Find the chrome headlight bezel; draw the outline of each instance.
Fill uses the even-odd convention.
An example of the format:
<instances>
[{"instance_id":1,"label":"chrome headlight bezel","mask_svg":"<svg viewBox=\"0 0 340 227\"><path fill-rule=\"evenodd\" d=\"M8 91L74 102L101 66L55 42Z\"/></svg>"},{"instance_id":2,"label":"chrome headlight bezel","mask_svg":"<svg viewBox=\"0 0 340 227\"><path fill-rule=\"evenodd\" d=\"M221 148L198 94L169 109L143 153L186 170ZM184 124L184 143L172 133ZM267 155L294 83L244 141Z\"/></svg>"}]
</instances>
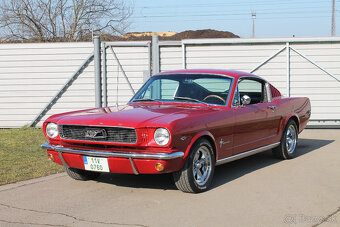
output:
<instances>
[{"instance_id":1,"label":"chrome headlight bezel","mask_svg":"<svg viewBox=\"0 0 340 227\"><path fill-rule=\"evenodd\" d=\"M50 138L54 139L55 138L59 135L58 129L58 125L55 123L51 122L47 124L46 127L45 131L47 136Z\"/></svg>"},{"instance_id":2,"label":"chrome headlight bezel","mask_svg":"<svg viewBox=\"0 0 340 227\"><path fill-rule=\"evenodd\" d=\"M157 144L161 146L167 146L170 141L170 133L168 129L164 128L157 128L154 133L154 139Z\"/></svg>"}]
</instances>

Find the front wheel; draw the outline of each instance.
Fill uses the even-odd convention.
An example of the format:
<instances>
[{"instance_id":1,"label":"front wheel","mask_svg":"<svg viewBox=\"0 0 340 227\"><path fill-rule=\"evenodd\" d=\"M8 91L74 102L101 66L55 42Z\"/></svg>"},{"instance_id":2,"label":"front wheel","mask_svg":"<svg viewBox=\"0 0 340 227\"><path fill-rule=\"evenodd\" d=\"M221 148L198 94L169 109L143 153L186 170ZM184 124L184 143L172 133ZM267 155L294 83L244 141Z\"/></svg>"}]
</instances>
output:
<instances>
[{"instance_id":1,"label":"front wheel","mask_svg":"<svg viewBox=\"0 0 340 227\"><path fill-rule=\"evenodd\" d=\"M296 149L298 138L298 131L297 126L294 120L290 119L287 124L283 133L280 144L279 146L273 149L273 153L275 157L282 159L291 159L295 157L296 155Z\"/></svg>"},{"instance_id":2,"label":"front wheel","mask_svg":"<svg viewBox=\"0 0 340 227\"><path fill-rule=\"evenodd\" d=\"M207 190L210 185L212 181L214 172L215 164L215 157L213 149L209 141L205 139L200 139L194 145L191 150L184 166L180 171L173 173L173 177L177 188L183 192L198 193Z\"/></svg>"},{"instance_id":3,"label":"front wheel","mask_svg":"<svg viewBox=\"0 0 340 227\"><path fill-rule=\"evenodd\" d=\"M76 180L84 180L82 181L89 180L93 180L99 177L101 173L99 172L88 171L80 169L73 168L67 167L65 169L68 175L72 178Z\"/></svg>"}]
</instances>

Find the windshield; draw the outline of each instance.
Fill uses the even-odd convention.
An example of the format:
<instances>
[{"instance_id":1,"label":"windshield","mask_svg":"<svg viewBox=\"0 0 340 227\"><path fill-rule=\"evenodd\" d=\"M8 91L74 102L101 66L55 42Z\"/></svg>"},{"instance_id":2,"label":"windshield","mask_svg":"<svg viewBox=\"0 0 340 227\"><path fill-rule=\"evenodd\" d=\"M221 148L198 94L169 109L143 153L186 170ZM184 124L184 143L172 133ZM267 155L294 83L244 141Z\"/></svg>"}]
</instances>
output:
<instances>
[{"instance_id":1,"label":"windshield","mask_svg":"<svg viewBox=\"0 0 340 227\"><path fill-rule=\"evenodd\" d=\"M167 75L155 76L150 79L138 92L131 100L130 102L140 102L144 101L159 102L157 101L166 102L194 102L219 105L225 105L227 100L232 79L224 76L201 74L173 74L171 75Z\"/></svg>"}]
</instances>

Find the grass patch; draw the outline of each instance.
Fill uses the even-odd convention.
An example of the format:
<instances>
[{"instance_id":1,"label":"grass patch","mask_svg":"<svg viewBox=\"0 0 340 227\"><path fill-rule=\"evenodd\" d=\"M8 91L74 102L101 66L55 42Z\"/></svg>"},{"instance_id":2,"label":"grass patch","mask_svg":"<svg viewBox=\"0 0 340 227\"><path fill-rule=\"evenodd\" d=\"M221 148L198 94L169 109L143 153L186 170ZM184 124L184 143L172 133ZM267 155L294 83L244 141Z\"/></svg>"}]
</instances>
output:
<instances>
[{"instance_id":1,"label":"grass patch","mask_svg":"<svg viewBox=\"0 0 340 227\"><path fill-rule=\"evenodd\" d=\"M44 136L41 129L31 128L22 128L20 129L0 129L0 185L6 184L29 179L40 177L64 171L63 167L48 160L46 153L40 146L43 143L48 141Z\"/></svg>"}]
</instances>

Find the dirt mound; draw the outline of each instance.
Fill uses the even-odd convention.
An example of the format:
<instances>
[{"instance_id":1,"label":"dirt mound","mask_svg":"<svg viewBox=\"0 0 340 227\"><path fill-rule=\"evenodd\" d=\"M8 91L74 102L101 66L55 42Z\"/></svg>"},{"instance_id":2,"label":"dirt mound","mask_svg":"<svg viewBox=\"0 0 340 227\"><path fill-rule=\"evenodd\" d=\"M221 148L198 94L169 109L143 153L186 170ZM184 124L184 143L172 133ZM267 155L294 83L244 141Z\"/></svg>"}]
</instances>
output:
<instances>
[{"instance_id":1,"label":"dirt mound","mask_svg":"<svg viewBox=\"0 0 340 227\"><path fill-rule=\"evenodd\" d=\"M100 34L101 41L152 41L152 34L156 34L160 35L160 40L175 40L190 39L213 38L240 38L240 37L230 32L226 31L220 31L209 29L203 30L192 30L184 31L179 33L171 32L134 32L128 33L123 36L115 36L108 34ZM29 43L38 43L42 41L35 39L27 39L22 41L18 40L10 41L7 43L22 43L20 42ZM82 37L79 41L84 42L92 42L92 34L89 33ZM69 42L71 41L66 39L60 38L56 38L52 40L47 40L44 42ZM0 43L6 43L6 41L0 40Z\"/></svg>"},{"instance_id":2,"label":"dirt mound","mask_svg":"<svg viewBox=\"0 0 340 227\"><path fill-rule=\"evenodd\" d=\"M212 38L240 38L240 37L230 32L226 31L219 31L210 29L207 29L203 30L190 30L174 34L175 35L165 36L160 36L160 40L174 40L191 39ZM145 33L130 33L128 34L130 35L121 37L108 35L106 34L101 35L101 40L106 41L142 41L151 40L153 36L149 34L152 32L147 32ZM139 34L137 35L132 35L134 34Z\"/></svg>"},{"instance_id":3,"label":"dirt mound","mask_svg":"<svg viewBox=\"0 0 340 227\"><path fill-rule=\"evenodd\" d=\"M194 31L190 30L175 34L175 35L167 37L160 37L161 40L174 40L191 39L210 38L240 38L240 37L230 32L224 31L220 31L209 29L205 29L207 30L198 30Z\"/></svg>"}]
</instances>

